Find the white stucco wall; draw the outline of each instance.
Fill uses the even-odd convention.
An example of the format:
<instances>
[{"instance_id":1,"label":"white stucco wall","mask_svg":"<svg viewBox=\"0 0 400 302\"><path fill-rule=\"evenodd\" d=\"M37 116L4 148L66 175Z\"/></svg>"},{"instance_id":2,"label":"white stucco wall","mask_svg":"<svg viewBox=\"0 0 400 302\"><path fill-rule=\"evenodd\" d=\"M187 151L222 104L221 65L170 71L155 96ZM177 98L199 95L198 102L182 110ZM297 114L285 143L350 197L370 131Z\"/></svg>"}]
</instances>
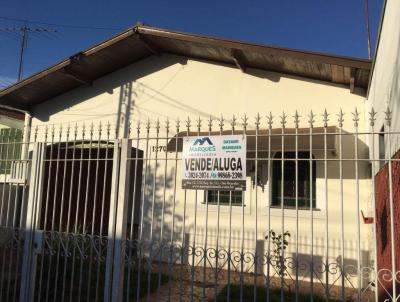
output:
<instances>
[{"instance_id":1,"label":"white stucco wall","mask_svg":"<svg viewBox=\"0 0 400 302\"><path fill-rule=\"evenodd\" d=\"M389 107L392 112L392 119L391 132L400 132L400 37L400 2L396 0L387 0L381 30L369 91L367 102L369 110L373 107L378 113L376 122L375 131L380 131L383 125L388 132L388 126L386 125L384 112ZM391 146L389 148L389 140L387 134L385 140L386 158L392 157L393 153L400 149L400 136L392 133L390 141ZM378 159L379 157L378 151L379 149L377 135L375 141L373 158ZM377 161L376 172L379 168Z\"/></svg>"},{"instance_id":2,"label":"white stucco wall","mask_svg":"<svg viewBox=\"0 0 400 302\"><path fill-rule=\"evenodd\" d=\"M270 72L249 69L245 74L233 66L225 66L208 62L203 62L170 55L163 55L159 57L151 57L94 81L93 86L81 87L52 99L33 108L33 125L72 123L92 120L97 121L101 120L113 124L117 121L118 105L121 101L130 100L132 118L145 120L149 118L153 121L157 118L183 118L189 116L193 118L214 116L219 118L222 113L228 119L234 114L240 116L245 113L252 119L259 112L263 117L271 111L277 117L284 109L289 115L288 122L292 121L292 116L296 108L305 121L311 109L317 114L316 121L321 122L321 115L325 108L332 114L331 121L335 124L340 107L347 113L345 127L352 127L350 112L357 106L362 113L365 99L362 92L351 94L348 87ZM129 96L123 97L121 92L131 84L133 89ZM279 126L279 121L275 120L275 125Z\"/></svg>"},{"instance_id":3,"label":"white stucco wall","mask_svg":"<svg viewBox=\"0 0 400 302\"><path fill-rule=\"evenodd\" d=\"M47 125L63 126L95 122L123 124L128 114L133 123L150 120L153 126L158 117L164 126L166 117L172 120L170 137L175 134L175 119L193 118L191 131L196 131L195 118L204 118L202 128L206 131L209 115L215 120L222 115L227 119L225 126L229 130L229 121L233 114L237 115L240 130L240 117L247 113L249 119L249 129L254 129L254 118L258 112L262 115L261 128L267 128L265 116L271 111L275 118L274 127L281 128L278 116L284 111L288 113L288 127L293 126L293 115L296 109L302 117L300 127L307 127L307 116L312 109L315 114L315 126L323 126L321 115L326 108L330 114L330 125L338 125L336 115L341 108L345 113L344 131L354 132L351 112L357 107L360 113L360 132L365 124L365 98L360 91L352 95L347 87L265 71L253 70L243 73L236 68L169 55L151 57L99 79L92 86L79 88L34 107L32 126L41 129ZM189 242L194 242L194 211L197 210L196 239L197 244L204 244L206 227L208 244L212 246L216 243L217 221L217 207L209 205L208 212L203 202L205 193L201 192L188 191L186 197L180 186L180 162L176 165L170 160L165 170L165 153L160 153L158 161L156 184L151 176L146 182L148 188L145 194L145 222L144 239L149 237L153 198L153 188L156 188L154 205L160 211L164 197L164 174L169 178L169 184L165 194L168 208L164 218L165 225L172 226L172 201L175 200L175 214L174 239L180 241L182 233L188 234ZM342 201L340 191L339 164L336 160L328 163L328 201L326 203L323 153L317 154L317 208L312 221L310 211L299 211L299 252L306 255L311 251L310 232L314 230L314 255L325 258L326 226L324 218L328 217L329 249L329 261L335 262L340 255L341 229L340 209ZM357 259L357 197L360 201L360 208L369 213L371 199L368 163L359 163L359 197L356 193L355 162L348 161L343 163L343 192L345 259L352 263ZM268 180L264 179L264 186L253 186L248 176L248 185L245 195L244 224L245 249L253 252L256 240L266 246L264 238L268 231L268 223L276 231L281 230L281 211L271 208L271 217L268 210L269 200ZM232 212L232 249L240 249L242 212L241 207L233 207ZM221 206L220 212L219 245L227 248L229 228L229 207ZM361 224L361 249L366 255L362 265L370 265L369 259L371 250L371 226ZM292 235L289 253L293 253L295 246L296 215L294 210L285 210L285 230L289 230ZM343 157L354 158L354 136L343 137ZM359 136L359 158L368 158L367 137ZM166 145L165 127L161 126L159 145ZM160 215L154 219L154 233L160 232ZM148 172L150 176L155 170L155 161L149 161ZM157 145L153 138L149 143L150 149L149 158L156 156L150 147ZM164 228L164 238L169 238L172 228ZM339 150L335 154L329 153L329 159L338 159ZM145 150L145 141L141 140L138 148ZM142 125L141 138L146 137L145 129ZM182 230L182 222L185 218L187 230ZM133 145L136 146L135 131L133 126ZM214 130L219 130L218 121L214 121ZM173 151L166 156L171 159L176 155ZM182 120L180 131L187 130ZM175 199L173 185L176 181L177 187ZM258 233L254 231L257 216ZM182 215L186 203L186 217ZM44 136L43 131L39 131L38 137ZM150 136L154 138L155 132L153 128Z\"/></svg>"}]
</instances>

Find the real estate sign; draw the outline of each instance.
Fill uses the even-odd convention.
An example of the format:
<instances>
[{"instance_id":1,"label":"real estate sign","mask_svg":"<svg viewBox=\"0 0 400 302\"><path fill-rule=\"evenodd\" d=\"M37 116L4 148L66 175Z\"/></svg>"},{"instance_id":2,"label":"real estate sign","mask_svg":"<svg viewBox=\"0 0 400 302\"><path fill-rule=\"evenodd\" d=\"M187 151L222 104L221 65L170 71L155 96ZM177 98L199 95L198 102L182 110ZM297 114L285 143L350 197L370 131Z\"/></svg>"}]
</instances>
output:
<instances>
[{"instance_id":1,"label":"real estate sign","mask_svg":"<svg viewBox=\"0 0 400 302\"><path fill-rule=\"evenodd\" d=\"M183 143L182 162L183 166L182 185L182 189L217 190L226 190L233 191L237 190L244 191L246 188L246 137L239 135L221 135L219 136L205 136L187 137L183 138Z\"/></svg>"}]
</instances>

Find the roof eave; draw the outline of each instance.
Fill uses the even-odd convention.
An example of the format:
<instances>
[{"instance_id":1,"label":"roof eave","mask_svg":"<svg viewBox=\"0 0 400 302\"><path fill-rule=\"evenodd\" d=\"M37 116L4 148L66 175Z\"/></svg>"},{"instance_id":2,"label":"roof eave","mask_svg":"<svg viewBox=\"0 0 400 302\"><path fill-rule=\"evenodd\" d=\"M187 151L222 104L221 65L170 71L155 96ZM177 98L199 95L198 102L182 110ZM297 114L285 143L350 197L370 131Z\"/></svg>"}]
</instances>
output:
<instances>
[{"instance_id":1,"label":"roof eave","mask_svg":"<svg viewBox=\"0 0 400 302\"><path fill-rule=\"evenodd\" d=\"M324 54L299 50L277 47L210 37L161 29L142 25L138 25L124 31L109 39L99 43L60 62L25 79L0 91L0 104L11 106L24 110L30 110L33 103L38 101L32 101L30 106L28 99L33 97L24 95L24 92L15 95L17 91L25 88L37 81L43 80L49 76L53 76L53 82L58 77L67 75L69 79L69 85L65 85L64 91L59 91L51 94L51 91L43 92L43 101L74 88L82 85L89 84L97 78L103 76L98 73L94 75L96 78L88 78L75 73L73 68L79 65L79 60L88 58L89 62L92 56L101 51L119 42L124 43L128 43L128 48L131 40L125 40L134 36L141 42L140 45L148 50L149 55L159 54L162 52L168 52L168 49L160 49L153 45L149 39L166 38L170 41L182 41L199 45L204 45L229 50L230 52L237 51L244 53L249 52L258 53L264 55L292 58L305 61L342 66L346 68L363 70L368 73L372 65L369 60ZM272 71L335 83L333 78L329 81L310 75L309 76L296 72L273 70ZM238 66L244 72L246 66L232 58L232 62L228 63ZM250 68L255 68L271 70L267 68L247 66ZM129 59L121 63L126 65ZM118 70L118 63L114 67ZM15 100L22 97L20 101ZM188 57L195 57L188 54ZM114 50L119 47L119 43ZM103 71L107 72L107 68Z\"/></svg>"}]
</instances>

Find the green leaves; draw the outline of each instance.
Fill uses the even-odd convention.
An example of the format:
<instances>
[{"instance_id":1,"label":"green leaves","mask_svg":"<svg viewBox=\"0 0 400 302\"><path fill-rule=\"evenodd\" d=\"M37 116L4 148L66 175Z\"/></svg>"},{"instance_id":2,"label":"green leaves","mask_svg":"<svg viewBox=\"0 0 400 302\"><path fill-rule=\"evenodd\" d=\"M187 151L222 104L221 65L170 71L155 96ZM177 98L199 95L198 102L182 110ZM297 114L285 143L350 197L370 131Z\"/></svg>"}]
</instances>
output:
<instances>
[{"instance_id":1,"label":"green leaves","mask_svg":"<svg viewBox=\"0 0 400 302\"><path fill-rule=\"evenodd\" d=\"M287 268L286 263L285 265L286 260L284 257L283 253L287 248L289 244L289 240L285 239L291 236L289 231L286 231L282 234L277 235L275 231L271 229L269 232L269 235L265 236L266 240L270 239L273 246L271 258L273 266L275 263L275 267L278 273L281 277L285 276L286 274L285 272Z\"/></svg>"}]
</instances>

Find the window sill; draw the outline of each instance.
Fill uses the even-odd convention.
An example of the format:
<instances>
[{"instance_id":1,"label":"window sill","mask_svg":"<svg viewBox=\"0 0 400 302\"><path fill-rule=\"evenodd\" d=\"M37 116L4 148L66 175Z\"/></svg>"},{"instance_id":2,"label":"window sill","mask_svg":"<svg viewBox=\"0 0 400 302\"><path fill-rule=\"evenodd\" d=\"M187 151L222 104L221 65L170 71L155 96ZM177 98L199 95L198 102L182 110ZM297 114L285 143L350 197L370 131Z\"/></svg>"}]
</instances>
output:
<instances>
[{"instance_id":1,"label":"window sill","mask_svg":"<svg viewBox=\"0 0 400 302\"><path fill-rule=\"evenodd\" d=\"M226 213L223 215L229 215L230 213L231 212L236 215L244 213L245 215L249 215L250 213L250 206L246 206L246 204L242 206L242 205L235 204L237 205L232 204L232 207L229 206L229 204L221 204L221 202L219 208L217 203L208 203L208 207L206 202L200 202L198 208L199 211L203 213L207 212L215 212Z\"/></svg>"},{"instance_id":2,"label":"window sill","mask_svg":"<svg viewBox=\"0 0 400 302\"><path fill-rule=\"evenodd\" d=\"M220 203L219 205L221 206L228 207L231 205L228 203ZM232 208L233 207L241 208L242 206L241 204L232 204ZM218 203L210 202L209 201L208 205L214 206L218 206ZM201 204L206 206L207 204L206 202L201 202ZM244 206L243 204L243 207L246 207L246 203Z\"/></svg>"},{"instance_id":3,"label":"window sill","mask_svg":"<svg viewBox=\"0 0 400 302\"><path fill-rule=\"evenodd\" d=\"M298 207L298 210L301 211L310 211L310 208L308 207ZM284 207L285 212L287 210L291 210L295 211L296 209L296 207L295 207L288 206ZM269 207L272 209L276 209L280 210L282 209L281 206L276 206L274 205ZM314 208L311 210L318 212L319 212L322 210L318 208Z\"/></svg>"},{"instance_id":4,"label":"window sill","mask_svg":"<svg viewBox=\"0 0 400 302\"><path fill-rule=\"evenodd\" d=\"M325 218L325 211L321 209L315 209L311 212L309 208L304 208L300 209L299 207L298 212L295 207L286 207L283 209L284 211L284 217L287 217L293 219L293 218L310 219L312 215L314 220L324 220ZM266 216L276 217L280 217L282 216L282 208L280 207L270 206L270 208L266 207L266 209L262 212Z\"/></svg>"}]
</instances>

